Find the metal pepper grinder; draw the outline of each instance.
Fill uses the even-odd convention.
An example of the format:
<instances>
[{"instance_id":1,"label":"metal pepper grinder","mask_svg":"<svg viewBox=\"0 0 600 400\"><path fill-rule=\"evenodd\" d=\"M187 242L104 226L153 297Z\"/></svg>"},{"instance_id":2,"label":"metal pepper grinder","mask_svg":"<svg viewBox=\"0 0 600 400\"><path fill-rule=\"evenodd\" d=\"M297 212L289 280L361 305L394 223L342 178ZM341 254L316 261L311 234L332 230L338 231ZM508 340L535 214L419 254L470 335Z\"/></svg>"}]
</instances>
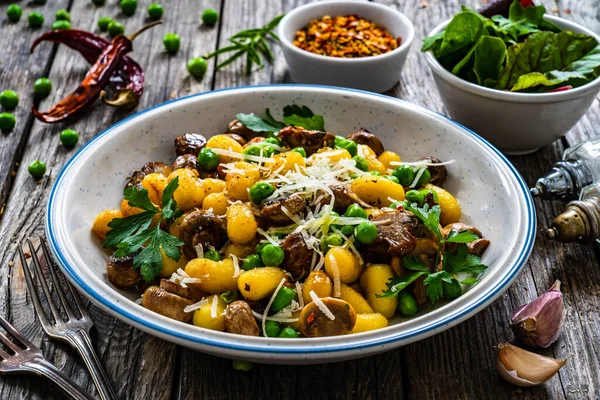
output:
<instances>
[{"instance_id":1,"label":"metal pepper grinder","mask_svg":"<svg viewBox=\"0 0 600 400\"><path fill-rule=\"evenodd\" d=\"M582 189L580 199L568 203L564 212L559 215L554 219L550 228L545 231L545 236L550 239L566 243L575 242L586 245L596 242L600 243L600 181Z\"/></svg>"},{"instance_id":2,"label":"metal pepper grinder","mask_svg":"<svg viewBox=\"0 0 600 400\"><path fill-rule=\"evenodd\" d=\"M563 154L563 160L559 161L553 165L550 171L544 176L537 180L535 186L530 189L532 196L541 198L545 200L571 200L576 199L583 188L595 182L600 181L600 139L592 139L578 144L567 149Z\"/></svg>"}]
</instances>

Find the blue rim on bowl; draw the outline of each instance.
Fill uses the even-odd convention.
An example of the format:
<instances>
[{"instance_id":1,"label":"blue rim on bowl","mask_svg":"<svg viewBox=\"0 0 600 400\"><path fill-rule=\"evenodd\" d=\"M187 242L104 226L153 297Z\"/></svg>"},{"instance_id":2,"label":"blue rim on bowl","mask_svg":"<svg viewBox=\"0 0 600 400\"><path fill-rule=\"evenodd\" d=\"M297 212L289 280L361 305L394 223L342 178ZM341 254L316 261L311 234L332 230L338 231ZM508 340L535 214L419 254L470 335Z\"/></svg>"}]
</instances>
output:
<instances>
[{"instance_id":1,"label":"blue rim on bowl","mask_svg":"<svg viewBox=\"0 0 600 400\"><path fill-rule=\"evenodd\" d=\"M403 340L405 344L434 334L438 330L452 326L469 318L500 296L517 275L530 255L536 234L536 216L532 199L526 184L515 168L500 152L484 139L473 132L445 116L393 97L352 89L313 85L264 85L225 89L193 95L169 101L137 113L119 122L98 135L84 146L71 158L60 172L51 190L46 211L46 232L51 249L63 272L75 285L104 310L116 314L133 326L160 337L186 345L194 345L209 353L214 348L228 349L231 353L229 356L248 357L258 354L264 357L304 355L305 360L323 353L323 361L327 362L326 354L340 354L353 350L358 351L369 348L391 348L393 343ZM58 233L54 224L55 202L66 174L77 160L97 141L109 134L119 126L134 118L166 105L204 96L210 96L229 91L251 91L267 87L272 90L289 86L315 91L324 91L337 92L341 95L357 94L382 98L386 101L402 102L403 106L420 112L459 128L463 134L469 136L483 148L497 157L501 164L509 171L515 181L515 186L523 194L524 234L520 251L511 264L503 267L503 273L500 279L484 292L480 293L477 299L467 304L463 308L447 309L445 314L436 316L435 320L427 325L398 332L391 328L353 335L349 342L334 343L331 338L309 339L287 339L251 338L250 344L242 337L230 338L235 335L220 332L207 334L208 338L199 331L184 332L176 329L167 323L163 325L145 319L128 311L117 301L110 301L81 278L67 260L57 238ZM156 319L169 321L173 324L182 324L158 315Z\"/></svg>"}]
</instances>

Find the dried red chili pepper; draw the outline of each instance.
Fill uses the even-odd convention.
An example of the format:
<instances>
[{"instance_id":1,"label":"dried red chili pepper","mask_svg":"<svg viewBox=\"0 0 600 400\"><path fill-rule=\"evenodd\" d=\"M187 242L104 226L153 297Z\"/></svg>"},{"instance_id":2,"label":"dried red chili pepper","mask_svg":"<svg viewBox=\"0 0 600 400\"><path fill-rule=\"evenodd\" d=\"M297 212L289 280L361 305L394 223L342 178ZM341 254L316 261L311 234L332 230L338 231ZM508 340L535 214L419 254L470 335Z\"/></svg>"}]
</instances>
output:
<instances>
[{"instance_id":1,"label":"dried red chili pepper","mask_svg":"<svg viewBox=\"0 0 600 400\"><path fill-rule=\"evenodd\" d=\"M100 94L102 90L108 83L111 77L127 53L133 50L132 42L140 33L162 21L157 21L146 26L137 32L128 37L121 35L116 36L108 46L103 51L88 72L79 87L72 93L54 105L51 109L46 112L40 112L32 105L32 110L36 118L44 122L53 123L61 121L81 110L93 102Z\"/></svg>"},{"instance_id":2,"label":"dried red chili pepper","mask_svg":"<svg viewBox=\"0 0 600 400\"><path fill-rule=\"evenodd\" d=\"M129 110L136 107L143 93L144 87L144 74L142 69L139 64L130 57L125 55L115 71L111 76L109 80L109 85L116 95L116 100L110 100L102 99L106 104ZM48 41L65 45L79 52L90 64L94 64L103 51L110 45L110 42L102 37L90 32L78 30L56 30L44 34L35 40L31 47L30 52L33 52L36 47L42 42Z\"/></svg>"}]
</instances>

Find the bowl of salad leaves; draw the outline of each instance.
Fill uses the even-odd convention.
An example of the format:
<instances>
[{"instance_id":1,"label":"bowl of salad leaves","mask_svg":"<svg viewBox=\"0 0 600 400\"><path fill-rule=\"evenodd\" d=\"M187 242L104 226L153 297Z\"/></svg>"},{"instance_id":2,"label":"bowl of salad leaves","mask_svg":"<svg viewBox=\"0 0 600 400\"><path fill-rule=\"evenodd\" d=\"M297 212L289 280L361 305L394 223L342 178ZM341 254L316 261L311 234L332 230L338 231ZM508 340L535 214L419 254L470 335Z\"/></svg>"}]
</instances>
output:
<instances>
[{"instance_id":1,"label":"bowl of salad leaves","mask_svg":"<svg viewBox=\"0 0 600 400\"><path fill-rule=\"evenodd\" d=\"M509 7L494 7L478 12L463 6L461 12L438 26L424 40L422 48L445 106L454 119L481 134L507 154L525 154L535 151L564 135L585 113L600 90L600 37L586 28L564 19L546 15L544 6L535 6L531 0L514 0Z\"/></svg>"}]
</instances>

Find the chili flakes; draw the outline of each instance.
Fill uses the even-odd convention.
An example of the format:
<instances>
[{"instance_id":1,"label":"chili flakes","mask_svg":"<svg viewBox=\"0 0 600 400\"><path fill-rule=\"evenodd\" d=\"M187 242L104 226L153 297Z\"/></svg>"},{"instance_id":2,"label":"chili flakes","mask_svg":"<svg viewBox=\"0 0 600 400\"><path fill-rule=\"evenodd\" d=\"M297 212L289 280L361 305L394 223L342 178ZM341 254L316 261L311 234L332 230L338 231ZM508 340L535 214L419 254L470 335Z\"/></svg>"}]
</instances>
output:
<instances>
[{"instance_id":1,"label":"chili flakes","mask_svg":"<svg viewBox=\"0 0 600 400\"><path fill-rule=\"evenodd\" d=\"M373 22L362 18L356 15L334 17L326 16L319 20L313 20L304 28L295 33L294 45L304 50L317 54L334 57L351 58L356 58L374 56L389 52L397 48L401 43L401 38L395 39L384 27Z\"/></svg>"}]
</instances>

